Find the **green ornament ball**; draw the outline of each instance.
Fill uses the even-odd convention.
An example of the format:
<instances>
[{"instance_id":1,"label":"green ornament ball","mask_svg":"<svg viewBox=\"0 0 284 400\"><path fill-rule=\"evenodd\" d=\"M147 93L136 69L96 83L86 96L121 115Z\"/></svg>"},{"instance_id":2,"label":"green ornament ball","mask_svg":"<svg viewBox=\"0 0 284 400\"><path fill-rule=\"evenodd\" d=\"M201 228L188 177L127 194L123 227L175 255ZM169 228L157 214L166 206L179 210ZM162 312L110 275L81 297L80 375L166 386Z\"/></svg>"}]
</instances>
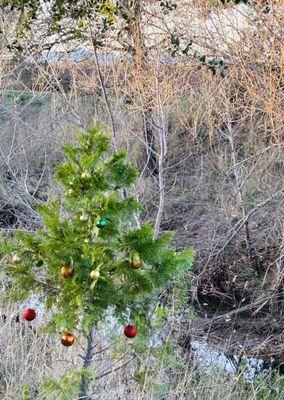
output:
<instances>
[{"instance_id":1,"label":"green ornament ball","mask_svg":"<svg viewBox=\"0 0 284 400\"><path fill-rule=\"evenodd\" d=\"M39 259L35 260L35 266L37 267L41 267L43 264L43 260Z\"/></svg>"},{"instance_id":2,"label":"green ornament ball","mask_svg":"<svg viewBox=\"0 0 284 400\"><path fill-rule=\"evenodd\" d=\"M107 223L106 219L102 218L101 218L97 224L97 227L101 229L105 227Z\"/></svg>"}]
</instances>

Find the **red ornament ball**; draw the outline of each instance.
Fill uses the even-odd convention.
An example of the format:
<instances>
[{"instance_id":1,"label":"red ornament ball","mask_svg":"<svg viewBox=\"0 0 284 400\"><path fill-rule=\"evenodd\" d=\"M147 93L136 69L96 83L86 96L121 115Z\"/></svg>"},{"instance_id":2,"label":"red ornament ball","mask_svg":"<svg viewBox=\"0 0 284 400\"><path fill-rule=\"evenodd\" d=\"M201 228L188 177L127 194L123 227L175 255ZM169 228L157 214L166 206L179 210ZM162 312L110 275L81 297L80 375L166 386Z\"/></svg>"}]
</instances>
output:
<instances>
[{"instance_id":1,"label":"red ornament ball","mask_svg":"<svg viewBox=\"0 0 284 400\"><path fill-rule=\"evenodd\" d=\"M138 332L136 327L132 325L129 325L124 328L124 335L129 338L134 338L137 334Z\"/></svg>"},{"instance_id":2,"label":"red ornament ball","mask_svg":"<svg viewBox=\"0 0 284 400\"><path fill-rule=\"evenodd\" d=\"M30 321L34 320L36 317L36 311L33 309L29 308L25 310L22 315L25 320Z\"/></svg>"}]
</instances>

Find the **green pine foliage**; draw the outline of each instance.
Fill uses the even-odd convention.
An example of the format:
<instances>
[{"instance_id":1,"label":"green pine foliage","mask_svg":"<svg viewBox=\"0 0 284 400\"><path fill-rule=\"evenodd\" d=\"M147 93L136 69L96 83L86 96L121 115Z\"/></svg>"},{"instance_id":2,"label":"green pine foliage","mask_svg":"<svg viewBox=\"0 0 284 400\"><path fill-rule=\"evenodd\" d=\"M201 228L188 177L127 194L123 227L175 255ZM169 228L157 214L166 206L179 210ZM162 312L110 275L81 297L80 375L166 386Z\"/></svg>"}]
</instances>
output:
<instances>
[{"instance_id":1,"label":"green pine foliage","mask_svg":"<svg viewBox=\"0 0 284 400\"><path fill-rule=\"evenodd\" d=\"M78 387L80 387L82 376L86 379L91 382L94 378L94 374L89 370L82 368L77 367L66 371L63 375L62 374L59 381L53 378L48 379L41 384L38 397L37 395L38 400L45 400L51 398L55 398L58 400L68 400L77 398L78 392Z\"/></svg>"},{"instance_id":2,"label":"green pine foliage","mask_svg":"<svg viewBox=\"0 0 284 400\"><path fill-rule=\"evenodd\" d=\"M8 293L7 300L26 302L27 306L32 295L37 295L44 304L50 318L47 327L50 331L66 330L72 332L77 328L86 329L102 320L110 309L121 322L145 321L145 317L155 297L170 281L183 279L184 272L191 268L195 253L191 248L178 253L171 246L172 234L168 233L153 240L154 229L148 223L139 228L135 225L136 217L143 208L136 198L123 196L123 189L128 188L135 183L137 172L126 160L126 153L122 151L109 156L109 139L98 126L78 136L78 143L75 147L70 145L65 148L66 162L58 167L56 177L65 190L64 196L40 207L39 211L42 217L43 227L34 232L17 232L12 238L6 237L2 240L3 264L11 280L11 287ZM61 276L61 268L73 268L73 275L67 278ZM133 256L141 262L141 268L137 269L132 268ZM93 280L89 274L95 270L99 272L99 277Z\"/></svg>"}]
</instances>

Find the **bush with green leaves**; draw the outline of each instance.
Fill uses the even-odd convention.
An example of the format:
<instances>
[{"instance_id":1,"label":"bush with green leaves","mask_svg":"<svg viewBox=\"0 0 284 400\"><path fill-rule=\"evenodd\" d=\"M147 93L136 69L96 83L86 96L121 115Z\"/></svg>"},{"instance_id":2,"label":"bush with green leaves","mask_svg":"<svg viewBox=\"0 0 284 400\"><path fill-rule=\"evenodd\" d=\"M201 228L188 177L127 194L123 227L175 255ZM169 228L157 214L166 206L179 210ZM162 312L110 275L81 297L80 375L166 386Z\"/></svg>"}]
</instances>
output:
<instances>
[{"instance_id":1,"label":"bush with green leaves","mask_svg":"<svg viewBox=\"0 0 284 400\"><path fill-rule=\"evenodd\" d=\"M79 330L86 333L110 312L121 323L133 322L142 328L147 326L147 314L156 297L172 279L183 280L184 273L191 268L195 252L190 248L177 253L171 245L172 233L161 234L155 241L153 238L154 228L147 223L137 227L137 217L143 208L134 196L125 196L125 189L131 187L135 182L138 172L126 161L127 155L123 150L111 155L109 149L110 138L101 132L99 126L77 136L78 144L65 146L66 162L58 167L56 177L65 190L64 195L39 208L43 223L41 228L32 232L20 230L11 237L2 238L3 265L11 281L11 285L6 300L24 303L28 306L31 296L38 296L46 311L46 329L51 332Z\"/></svg>"}]
</instances>

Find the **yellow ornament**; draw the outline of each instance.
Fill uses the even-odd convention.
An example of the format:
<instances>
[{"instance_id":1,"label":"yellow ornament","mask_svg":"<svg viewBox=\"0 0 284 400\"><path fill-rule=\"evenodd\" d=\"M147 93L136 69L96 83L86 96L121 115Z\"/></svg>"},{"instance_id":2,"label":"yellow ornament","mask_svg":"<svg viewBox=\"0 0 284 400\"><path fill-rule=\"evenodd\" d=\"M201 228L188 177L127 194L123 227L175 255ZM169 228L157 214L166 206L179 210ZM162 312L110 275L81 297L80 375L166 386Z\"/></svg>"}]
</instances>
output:
<instances>
[{"instance_id":1,"label":"yellow ornament","mask_svg":"<svg viewBox=\"0 0 284 400\"><path fill-rule=\"evenodd\" d=\"M92 270L90 274L91 279L93 279L95 281L99 279L100 275L100 274L99 270L95 269L96 270Z\"/></svg>"},{"instance_id":2,"label":"yellow ornament","mask_svg":"<svg viewBox=\"0 0 284 400\"><path fill-rule=\"evenodd\" d=\"M85 213L83 213L79 218L80 221L83 222L87 222L88 220L88 215Z\"/></svg>"},{"instance_id":3,"label":"yellow ornament","mask_svg":"<svg viewBox=\"0 0 284 400\"><path fill-rule=\"evenodd\" d=\"M91 173L90 175L89 171L85 170L81 175L81 178L84 179L90 179L91 177Z\"/></svg>"},{"instance_id":4,"label":"yellow ornament","mask_svg":"<svg viewBox=\"0 0 284 400\"><path fill-rule=\"evenodd\" d=\"M16 254L15 253L12 257L12 261L14 264L18 264L21 263L21 259L20 256L19 256Z\"/></svg>"}]
</instances>

